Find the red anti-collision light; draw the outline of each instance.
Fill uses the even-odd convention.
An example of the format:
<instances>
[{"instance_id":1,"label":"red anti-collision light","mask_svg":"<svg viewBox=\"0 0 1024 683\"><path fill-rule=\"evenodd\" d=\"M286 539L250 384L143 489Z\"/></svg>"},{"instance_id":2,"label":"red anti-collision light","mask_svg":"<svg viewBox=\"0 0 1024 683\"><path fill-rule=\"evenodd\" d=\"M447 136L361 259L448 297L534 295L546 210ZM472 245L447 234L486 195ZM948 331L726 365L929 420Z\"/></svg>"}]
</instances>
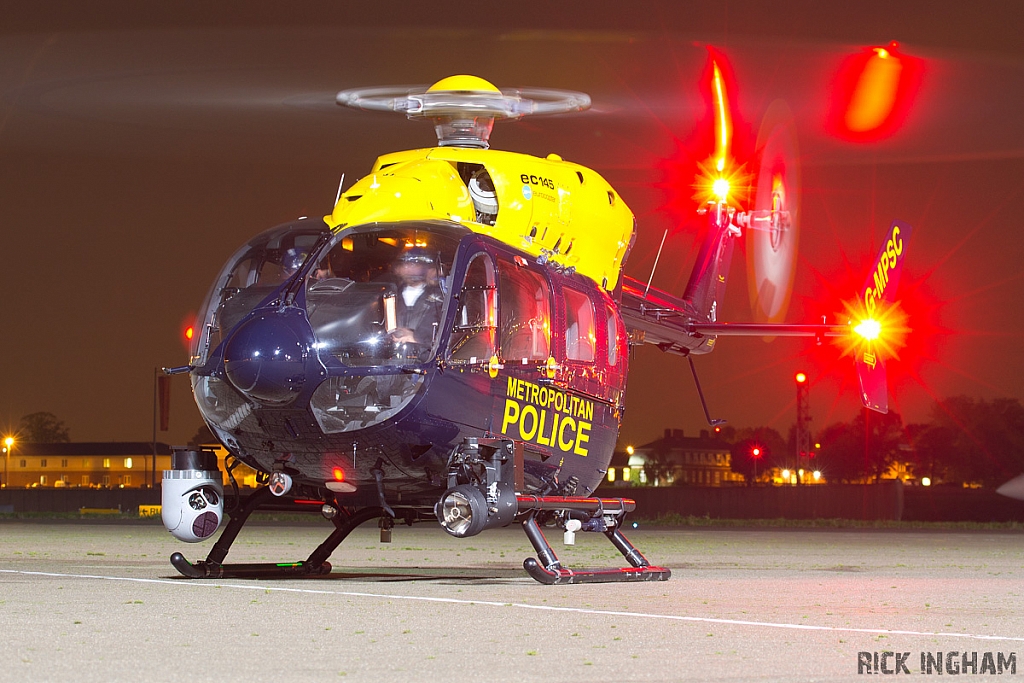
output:
<instances>
[{"instance_id":1,"label":"red anti-collision light","mask_svg":"<svg viewBox=\"0 0 1024 683\"><path fill-rule=\"evenodd\" d=\"M345 478L344 471L339 467L333 468L333 476L335 480L339 482L343 482Z\"/></svg>"},{"instance_id":2,"label":"red anti-collision light","mask_svg":"<svg viewBox=\"0 0 1024 683\"><path fill-rule=\"evenodd\" d=\"M807 378L806 374L802 372L798 372L795 376L795 379L798 384L802 384L806 382Z\"/></svg>"}]
</instances>

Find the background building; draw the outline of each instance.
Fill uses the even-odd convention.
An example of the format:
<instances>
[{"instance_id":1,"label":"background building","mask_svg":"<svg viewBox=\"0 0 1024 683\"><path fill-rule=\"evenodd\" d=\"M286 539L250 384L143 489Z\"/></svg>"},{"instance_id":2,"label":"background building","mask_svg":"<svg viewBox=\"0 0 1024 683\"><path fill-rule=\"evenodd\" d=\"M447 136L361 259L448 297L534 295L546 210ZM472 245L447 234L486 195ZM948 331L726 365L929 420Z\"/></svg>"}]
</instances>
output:
<instances>
[{"instance_id":1,"label":"background building","mask_svg":"<svg viewBox=\"0 0 1024 683\"><path fill-rule=\"evenodd\" d=\"M613 459L606 477L607 483L615 485L636 486L665 486L680 485L719 486L744 483L743 475L731 471L731 446L721 439L711 436L707 430L701 430L699 437L686 437L681 429L666 429L662 438L635 448L632 452L619 453Z\"/></svg>"},{"instance_id":2,"label":"background building","mask_svg":"<svg viewBox=\"0 0 1024 683\"><path fill-rule=\"evenodd\" d=\"M138 442L73 442L69 443L15 443L10 453L6 453L0 477L3 486L13 488L142 488L161 483L163 470L171 469L172 446L164 443ZM240 463L232 472L239 486L256 487L256 471ZM204 446L216 450L220 469L227 485L225 462L227 452L220 445Z\"/></svg>"}]
</instances>

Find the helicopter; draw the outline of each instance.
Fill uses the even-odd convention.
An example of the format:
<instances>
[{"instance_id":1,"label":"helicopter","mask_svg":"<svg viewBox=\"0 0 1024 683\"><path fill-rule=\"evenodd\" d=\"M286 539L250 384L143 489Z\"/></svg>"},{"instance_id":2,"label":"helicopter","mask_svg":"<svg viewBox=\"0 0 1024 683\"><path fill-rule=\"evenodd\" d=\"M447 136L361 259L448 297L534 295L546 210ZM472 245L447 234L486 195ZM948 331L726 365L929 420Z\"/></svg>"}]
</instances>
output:
<instances>
[{"instance_id":1,"label":"helicopter","mask_svg":"<svg viewBox=\"0 0 1024 683\"><path fill-rule=\"evenodd\" d=\"M229 453L224 469L234 489L226 526L205 560L193 562L174 552L170 563L186 578L319 575L331 572L330 555L358 525L377 519L383 542L390 542L394 523L435 522L457 539L519 522L537 553L522 565L541 584L668 580L671 569L653 565L621 533L634 500L592 496L608 471L623 414L629 355L634 345L649 344L689 359L705 415L713 425L691 357L713 351L718 337L732 335L833 337L860 334L855 360L865 406L884 412L888 403L876 311L892 302L911 227L896 221L860 296L867 314L855 324L782 324L795 261L798 192L791 131L772 123L763 146L762 175L753 207L744 212L731 203L724 132L708 179L713 195L699 210L708 226L689 281L681 298L623 274L637 232L634 216L619 193L595 171L552 154L544 158L489 148L494 121L583 110L591 105L584 93L547 89L501 90L482 78L460 75L415 88L365 88L340 92L337 103L359 109L396 112L434 124L438 146L382 155L368 174L337 195L333 211L322 219L302 219L265 231L242 246L220 270L199 312L189 365L164 371L189 374L196 403L207 425ZM190 543L211 538L226 516L223 478L212 450L177 449L162 482L162 522L176 538ZM268 564L226 564L227 552L253 511L267 509L319 511L335 528L304 561ZM718 316L734 244L746 231L762 321L751 323L722 323ZM568 544L581 532L602 532L626 560L627 567L580 569L563 567L541 528L559 528ZM241 496L231 470L241 462L258 471L260 487Z\"/></svg>"}]
</instances>

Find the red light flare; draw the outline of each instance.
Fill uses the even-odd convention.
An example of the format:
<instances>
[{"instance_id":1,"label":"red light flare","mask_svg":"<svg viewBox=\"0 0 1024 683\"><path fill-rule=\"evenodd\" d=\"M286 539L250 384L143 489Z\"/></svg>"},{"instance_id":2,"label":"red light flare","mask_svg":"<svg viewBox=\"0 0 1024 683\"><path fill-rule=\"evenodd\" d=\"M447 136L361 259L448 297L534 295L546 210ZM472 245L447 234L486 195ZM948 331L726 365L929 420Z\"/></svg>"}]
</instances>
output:
<instances>
[{"instance_id":1,"label":"red light flare","mask_svg":"<svg viewBox=\"0 0 1024 683\"><path fill-rule=\"evenodd\" d=\"M731 183L730 203L741 205L749 196L751 178L745 167L745 160L751 157L753 150L753 136L749 126L743 122L736 108L737 92L735 75L730 64L723 54L712 47L708 47L708 59L697 87L703 100L705 112L688 136L674 138L674 150L671 155L656 162L663 179L655 185L663 192L663 201L658 210L667 214L674 224L688 224L694 221L696 207L713 198L712 185L716 179L724 178ZM683 84L683 92L692 92L693 84Z\"/></svg>"},{"instance_id":2,"label":"red light flare","mask_svg":"<svg viewBox=\"0 0 1024 683\"><path fill-rule=\"evenodd\" d=\"M190 353L194 344L196 335L195 322L196 317L194 313L188 313L182 320L179 327L180 331L180 338L184 346Z\"/></svg>"},{"instance_id":3,"label":"red light flare","mask_svg":"<svg viewBox=\"0 0 1024 683\"><path fill-rule=\"evenodd\" d=\"M836 137L855 142L873 142L889 137L903 126L920 89L924 71L924 63L921 59L902 54L897 43L893 42L884 47L869 47L843 61L831 86L830 108L826 125L828 132Z\"/></svg>"},{"instance_id":4,"label":"red light flare","mask_svg":"<svg viewBox=\"0 0 1024 683\"><path fill-rule=\"evenodd\" d=\"M950 302L939 300L926 283L932 272L920 277L905 269L900 283L896 303L888 307L879 306L874 317L883 326L875 347L884 352L890 397L896 412L903 412L899 404L900 388L909 385L921 386L929 396L936 400L940 398L928 385L922 375L923 368L939 362L939 348L953 332L941 323L942 310ZM811 289L818 294L801 296L804 309L809 317L819 319L823 316L831 323L859 323L862 315L866 318L863 302L856 300L865 274L872 266L871 250L865 250L856 266L846 262L843 272L826 274L805 263L801 264L814 275L817 284ZM817 377L832 376L841 378L831 413L835 410L840 398L848 392L859 402L859 386L852 359L862 341L852 329L849 336L830 339L831 343L820 346L807 345L802 355L814 366L814 372Z\"/></svg>"},{"instance_id":5,"label":"red light flare","mask_svg":"<svg viewBox=\"0 0 1024 683\"><path fill-rule=\"evenodd\" d=\"M345 475L343 469L339 467L334 467L332 473L333 477L335 481L340 482L345 482Z\"/></svg>"}]
</instances>

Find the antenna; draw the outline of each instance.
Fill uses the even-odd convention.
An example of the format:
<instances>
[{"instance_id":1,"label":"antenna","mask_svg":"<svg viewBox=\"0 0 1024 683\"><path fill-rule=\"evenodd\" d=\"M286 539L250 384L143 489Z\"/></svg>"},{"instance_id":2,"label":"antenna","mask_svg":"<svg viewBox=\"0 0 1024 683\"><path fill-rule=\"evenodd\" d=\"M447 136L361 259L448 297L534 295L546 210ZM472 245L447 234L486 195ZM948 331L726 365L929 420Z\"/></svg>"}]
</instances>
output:
<instances>
[{"instance_id":1,"label":"antenna","mask_svg":"<svg viewBox=\"0 0 1024 683\"><path fill-rule=\"evenodd\" d=\"M655 271L657 267L664 244L667 237L668 229L666 228L661 241L652 270L650 277L644 292L644 299L646 299L652 282Z\"/></svg>"},{"instance_id":2,"label":"antenna","mask_svg":"<svg viewBox=\"0 0 1024 683\"><path fill-rule=\"evenodd\" d=\"M335 207L340 200L340 196L342 192L342 189L345 177L345 173L343 172L340 179L336 197L335 202Z\"/></svg>"}]
</instances>

